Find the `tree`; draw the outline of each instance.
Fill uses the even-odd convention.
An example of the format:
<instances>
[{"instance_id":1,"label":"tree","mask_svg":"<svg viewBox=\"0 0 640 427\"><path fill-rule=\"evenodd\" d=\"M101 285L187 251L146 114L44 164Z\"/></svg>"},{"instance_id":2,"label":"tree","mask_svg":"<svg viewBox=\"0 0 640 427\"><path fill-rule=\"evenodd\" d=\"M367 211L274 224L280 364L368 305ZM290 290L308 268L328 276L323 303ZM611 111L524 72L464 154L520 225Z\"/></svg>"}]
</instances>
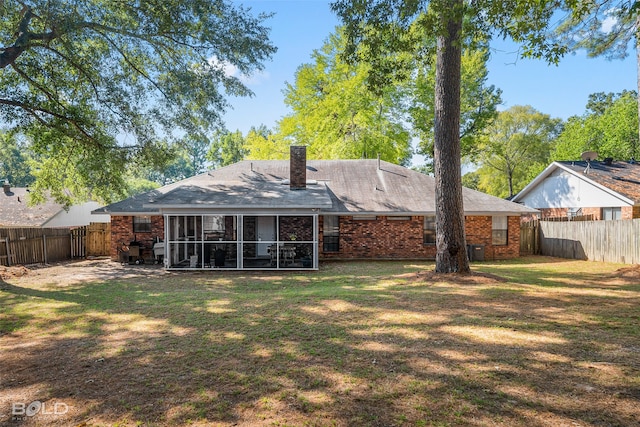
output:
<instances>
[{"instance_id":1,"label":"tree","mask_svg":"<svg viewBox=\"0 0 640 427\"><path fill-rule=\"evenodd\" d=\"M499 113L495 122L488 127L485 135L478 147L479 154L478 161L480 167L477 172L479 180L478 186L480 190L499 197L512 197L529 182L530 178L536 175L546 167L553 147L553 141L559 133L562 123L560 119L553 119L548 115L540 113L530 106L514 106L507 110Z\"/></svg>"},{"instance_id":2,"label":"tree","mask_svg":"<svg viewBox=\"0 0 640 427\"><path fill-rule=\"evenodd\" d=\"M276 135L263 124L258 127L252 127L247 135L245 148L247 153L246 158L252 160L284 160L289 158L290 148L291 142Z\"/></svg>"},{"instance_id":3,"label":"tree","mask_svg":"<svg viewBox=\"0 0 640 427\"><path fill-rule=\"evenodd\" d=\"M34 179L30 172L30 168L28 163L29 159L28 149L24 141L20 141L13 132L0 132L0 182L6 180L13 186L18 186L23 187L32 183Z\"/></svg>"},{"instance_id":4,"label":"tree","mask_svg":"<svg viewBox=\"0 0 640 427\"><path fill-rule=\"evenodd\" d=\"M122 193L124 172L133 165L160 166L171 157L164 149L187 134L199 140L221 125L221 114L227 106L225 94L240 96L252 94L238 77L224 71L233 66L241 73L249 74L262 68L262 63L276 51L268 39L268 28L263 25L266 15L253 16L249 10L225 0L148 0L142 1L4 0L0 8L0 34L7 45L0 50L0 120L30 138L35 154L44 160L37 170L38 191L49 189L58 200L69 203L71 198L91 194L107 201ZM87 190L72 184L79 181Z\"/></svg>"},{"instance_id":5,"label":"tree","mask_svg":"<svg viewBox=\"0 0 640 427\"><path fill-rule=\"evenodd\" d=\"M127 185L126 197L130 197L150 191L160 187L159 183L135 176L127 176L125 181Z\"/></svg>"},{"instance_id":6,"label":"tree","mask_svg":"<svg viewBox=\"0 0 640 427\"><path fill-rule=\"evenodd\" d=\"M191 135L186 135L180 142L181 149L183 150L188 160L188 172L187 177L196 175L204 172L209 168L207 156L210 148L210 142L209 138L195 137Z\"/></svg>"},{"instance_id":7,"label":"tree","mask_svg":"<svg viewBox=\"0 0 640 427\"><path fill-rule=\"evenodd\" d=\"M470 172L465 173L467 174L462 175L462 185L467 188L479 191L479 182L480 178L477 172L478 171L472 171Z\"/></svg>"},{"instance_id":8,"label":"tree","mask_svg":"<svg viewBox=\"0 0 640 427\"><path fill-rule=\"evenodd\" d=\"M553 160L579 160L582 152L587 151L596 151L600 158L611 157L615 159L638 159L638 134L636 130L638 126L638 117L636 111L636 102L637 94L633 91L624 91L618 94L608 93L596 93L590 95L587 105L587 111L581 116L573 116L569 118L556 143L556 148L553 156Z\"/></svg>"},{"instance_id":9,"label":"tree","mask_svg":"<svg viewBox=\"0 0 640 427\"><path fill-rule=\"evenodd\" d=\"M245 139L240 131L236 130L235 132L218 132L214 137L206 157L212 164L216 168L226 166L243 160L247 153Z\"/></svg>"},{"instance_id":10,"label":"tree","mask_svg":"<svg viewBox=\"0 0 640 427\"><path fill-rule=\"evenodd\" d=\"M196 150L197 152L192 151L191 146L186 144L178 143L171 144L165 143L165 153L171 153L170 159L161 164L154 167L140 167L140 173L133 175L140 178L154 182L162 186L188 178L204 171L205 164L204 151L202 148ZM196 154L201 157L195 159Z\"/></svg>"},{"instance_id":11,"label":"tree","mask_svg":"<svg viewBox=\"0 0 640 427\"><path fill-rule=\"evenodd\" d=\"M603 56L608 59L623 59L627 57L630 45L635 51L638 73L636 85L636 108L635 112L638 124L640 124L640 41L639 35L640 27L640 5L637 1L605 0L580 2L581 14L569 14L558 28L557 33L560 40L573 50L585 49L590 57L596 57ZM638 145L640 138L640 125L635 130L637 134L635 139L636 145L632 151L635 157L639 155L640 149Z\"/></svg>"},{"instance_id":12,"label":"tree","mask_svg":"<svg viewBox=\"0 0 640 427\"><path fill-rule=\"evenodd\" d=\"M335 0L331 7L344 21L347 38L346 56L350 61L372 63L370 85L380 88L392 80L407 78L406 70L398 65L397 57L402 61L407 56L413 57L424 54L425 44L415 35L430 31L437 40L434 120L434 165L436 185L436 213L437 235L436 272L469 272L469 266L465 248L464 224L460 167L460 96L462 39L469 32L485 36L510 37L516 42L524 45L522 52L524 56L542 57L554 63L566 51L566 47L548 41L546 35L551 17L558 3L536 2L523 3L515 0L466 2L462 0L442 0L399 2L392 0L378 0L365 2L352 0ZM425 31L411 31L417 26Z\"/></svg>"},{"instance_id":13,"label":"tree","mask_svg":"<svg viewBox=\"0 0 640 427\"><path fill-rule=\"evenodd\" d=\"M398 164L407 164L411 157L410 133L405 127L404 115L398 98L399 94L395 87L388 87L379 93L370 92L366 84L369 68L366 64L352 65L345 62L340 55L344 48L344 38L340 27L335 34L331 34L323 46L312 53L312 63L301 65L296 72L294 84L287 83L284 91L286 104L293 111L280 121L275 137L308 146L309 157L327 159L374 158L379 155L384 160Z\"/></svg>"},{"instance_id":14,"label":"tree","mask_svg":"<svg viewBox=\"0 0 640 427\"><path fill-rule=\"evenodd\" d=\"M476 139L486 126L492 122L497 113L497 107L501 102L501 91L492 85L486 85L488 77L487 61L489 60L489 49L486 41L473 40L465 39L461 62L461 100L460 139L462 156L472 159L477 153ZM416 75L406 82L408 101L411 123L419 140L418 151L429 159L433 158L434 134L435 66L433 57L424 61L416 60Z\"/></svg>"}]
</instances>

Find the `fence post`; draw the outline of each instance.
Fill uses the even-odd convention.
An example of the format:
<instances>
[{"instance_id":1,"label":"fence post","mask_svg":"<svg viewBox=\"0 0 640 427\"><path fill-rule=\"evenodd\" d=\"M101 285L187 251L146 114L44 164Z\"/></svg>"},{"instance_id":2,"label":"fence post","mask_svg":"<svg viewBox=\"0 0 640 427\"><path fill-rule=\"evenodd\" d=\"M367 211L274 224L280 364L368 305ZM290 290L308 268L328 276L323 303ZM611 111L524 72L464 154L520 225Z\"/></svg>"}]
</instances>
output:
<instances>
[{"instance_id":1,"label":"fence post","mask_svg":"<svg viewBox=\"0 0 640 427\"><path fill-rule=\"evenodd\" d=\"M11 258L9 241L9 237L7 236L5 240L7 256L7 266L11 267Z\"/></svg>"},{"instance_id":2,"label":"fence post","mask_svg":"<svg viewBox=\"0 0 640 427\"><path fill-rule=\"evenodd\" d=\"M47 249L46 238L46 234L44 234L42 235L43 241L43 250L44 264L46 264L48 263L47 256Z\"/></svg>"}]
</instances>

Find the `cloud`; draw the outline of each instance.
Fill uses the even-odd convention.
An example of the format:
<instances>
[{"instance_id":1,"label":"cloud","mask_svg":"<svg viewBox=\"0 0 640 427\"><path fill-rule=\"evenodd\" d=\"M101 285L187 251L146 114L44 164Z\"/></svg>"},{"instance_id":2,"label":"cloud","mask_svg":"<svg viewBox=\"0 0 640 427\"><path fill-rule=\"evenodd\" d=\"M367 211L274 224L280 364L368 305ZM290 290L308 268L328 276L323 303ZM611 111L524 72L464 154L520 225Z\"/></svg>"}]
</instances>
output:
<instances>
[{"instance_id":1,"label":"cloud","mask_svg":"<svg viewBox=\"0 0 640 427\"><path fill-rule=\"evenodd\" d=\"M257 71L252 74L248 75L240 72L236 66L226 61L222 61L215 57L211 57L208 62L211 66L222 71L226 77L236 77L244 84L250 86L256 86L270 79L270 74L266 71Z\"/></svg>"},{"instance_id":2,"label":"cloud","mask_svg":"<svg viewBox=\"0 0 640 427\"><path fill-rule=\"evenodd\" d=\"M262 84L270 79L270 74L266 71L257 71L250 75L240 75L239 77L242 82L247 85L254 86Z\"/></svg>"},{"instance_id":3,"label":"cloud","mask_svg":"<svg viewBox=\"0 0 640 427\"><path fill-rule=\"evenodd\" d=\"M609 16L603 20L601 26L601 30L605 33L609 33L617 23L618 21L619 20L615 17Z\"/></svg>"}]
</instances>

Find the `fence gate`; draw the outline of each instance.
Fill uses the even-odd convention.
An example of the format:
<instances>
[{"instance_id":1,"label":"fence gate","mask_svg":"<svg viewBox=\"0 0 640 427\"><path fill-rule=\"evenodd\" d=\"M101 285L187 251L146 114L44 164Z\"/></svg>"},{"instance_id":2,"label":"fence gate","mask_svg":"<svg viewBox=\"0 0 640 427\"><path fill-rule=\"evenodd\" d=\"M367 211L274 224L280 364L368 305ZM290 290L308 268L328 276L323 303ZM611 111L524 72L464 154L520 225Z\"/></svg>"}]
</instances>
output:
<instances>
[{"instance_id":1,"label":"fence gate","mask_svg":"<svg viewBox=\"0 0 640 427\"><path fill-rule=\"evenodd\" d=\"M539 220L533 220L521 224L520 231L520 255L535 255L540 254L540 225Z\"/></svg>"},{"instance_id":2,"label":"fence gate","mask_svg":"<svg viewBox=\"0 0 640 427\"><path fill-rule=\"evenodd\" d=\"M111 230L110 223L92 223L86 227L86 256L106 256L110 255L111 235Z\"/></svg>"}]
</instances>

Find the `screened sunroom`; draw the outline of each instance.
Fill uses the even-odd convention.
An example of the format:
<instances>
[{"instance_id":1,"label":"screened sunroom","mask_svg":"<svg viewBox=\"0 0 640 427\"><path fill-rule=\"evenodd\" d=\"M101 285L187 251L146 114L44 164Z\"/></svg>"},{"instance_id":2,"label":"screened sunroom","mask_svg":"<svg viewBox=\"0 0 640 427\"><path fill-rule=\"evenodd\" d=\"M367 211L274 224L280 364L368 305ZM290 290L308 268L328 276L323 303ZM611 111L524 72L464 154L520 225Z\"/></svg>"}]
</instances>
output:
<instances>
[{"instance_id":1,"label":"screened sunroom","mask_svg":"<svg viewBox=\"0 0 640 427\"><path fill-rule=\"evenodd\" d=\"M164 218L165 230L165 264L168 269L179 270L224 269L233 270L260 269L284 269L288 270L303 269L317 269L318 265L317 241L318 231L318 214L280 215L248 215L238 214L232 215L214 214L192 215L177 215L165 214Z\"/></svg>"}]
</instances>

